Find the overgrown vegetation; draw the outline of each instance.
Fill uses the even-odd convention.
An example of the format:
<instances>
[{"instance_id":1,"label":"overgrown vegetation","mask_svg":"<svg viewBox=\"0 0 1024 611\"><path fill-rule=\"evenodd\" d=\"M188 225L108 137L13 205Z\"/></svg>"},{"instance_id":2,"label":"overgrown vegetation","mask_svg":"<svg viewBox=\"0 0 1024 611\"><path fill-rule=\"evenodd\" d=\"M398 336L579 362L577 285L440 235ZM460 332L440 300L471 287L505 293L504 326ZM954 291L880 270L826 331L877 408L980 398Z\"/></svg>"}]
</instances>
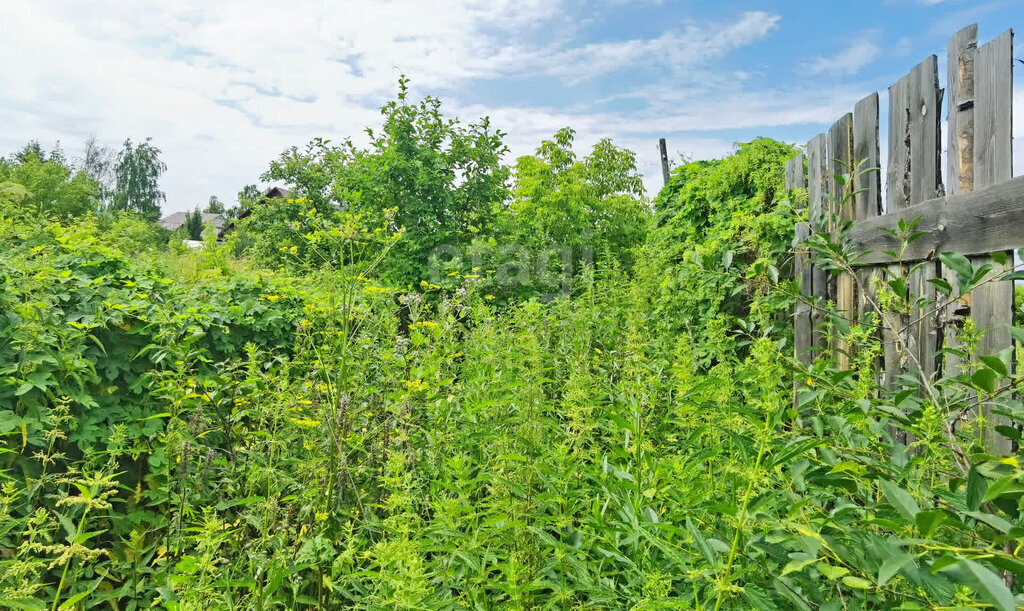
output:
<instances>
[{"instance_id":1,"label":"overgrown vegetation","mask_svg":"<svg viewBox=\"0 0 1024 611\"><path fill-rule=\"evenodd\" d=\"M583 160L573 154L572 132L564 129L511 169L504 165L502 135L485 120L466 127L443 117L437 100L411 103L403 83L399 100L384 107L385 129L366 150L319 140L272 163L267 177L288 181L293 197L267 200L246 189L252 208L226 245L207 234L204 248L187 252L138 215L37 215L28 186L8 176L0 187L0 601L4 608L364 609L666 609L1014 608L1019 600L1022 475L1016 456L987 454L985 435L1019 439L1020 410L1010 355L975 355L977 331L966 321L960 373L932 382L910 370L889 389L878 385L879 325L912 307L897 276L879 290L879 311L858 327L830 326L856 349L848 372L824 357L804 368L792 359L791 235L806 195L782 189L782 166L794 149L766 139L745 143L725 160L684 164L648 208L631 153L602 140ZM844 271L855 257L840 235L813 244L818 263ZM569 252L572 270L567 291L552 297L538 270L565 271L537 251ZM943 256L960 277L950 296L992 280L961 257ZM437 246L452 246L438 282L430 277ZM477 266L473 252L519 246L503 255ZM979 404L1005 421L960 418Z\"/></svg>"}]
</instances>

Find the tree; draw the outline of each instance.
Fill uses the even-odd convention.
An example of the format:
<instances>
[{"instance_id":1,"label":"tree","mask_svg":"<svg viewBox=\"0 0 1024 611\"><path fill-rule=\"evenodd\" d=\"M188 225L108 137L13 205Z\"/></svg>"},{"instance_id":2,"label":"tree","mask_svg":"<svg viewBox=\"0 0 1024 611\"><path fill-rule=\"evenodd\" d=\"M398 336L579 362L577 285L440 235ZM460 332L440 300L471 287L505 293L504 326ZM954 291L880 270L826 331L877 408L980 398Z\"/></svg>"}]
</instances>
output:
<instances>
[{"instance_id":1,"label":"tree","mask_svg":"<svg viewBox=\"0 0 1024 611\"><path fill-rule=\"evenodd\" d=\"M506 199L509 170L501 163L505 152L504 133L492 127L487 117L469 125L443 115L440 100L429 96L418 103L408 102L408 79L399 80L399 96L381 109L384 120L382 131L366 130L372 139L368 148L359 149L349 140L338 146L317 138L302 151L294 147L282 154L262 177L266 181L284 181L298 198L308 199L325 218L336 211L362 214L367 223L387 223L390 230L406 229L404 236L389 256L386 272L397 283L417 282L428 277L428 260L439 246L460 249L468 245L476 234L486 230L493 221L496 204ZM278 200L267 206L283 205Z\"/></svg>"},{"instance_id":2,"label":"tree","mask_svg":"<svg viewBox=\"0 0 1024 611\"><path fill-rule=\"evenodd\" d=\"M19 152L15 154L14 158L17 162L22 163L33 157L41 161L45 161L46 157L45 153L42 149L38 140L33 139L28 142Z\"/></svg>"},{"instance_id":3,"label":"tree","mask_svg":"<svg viewBox=\"0 0 1024 611\"><path fill-rule=\"evenodd\" d=\"M204 212L208 213L223 214L225 211L225 207L223 203L218 199L216 195L211 195L208 201L207 207L205 208Z\"/></svg>"},{"instance_id":4,"label":"tree","mask_svg":"<svg viewBox=\"0 0 1024 611\"><path fill-rule=\"evenodd\" d=\"M114 191L115 181L114 171L117 159L114 151L109 147L103 144L94 136L89 136L85 143L83 155L80 162L80 168L85 174L99 185L99 197L102 203L108 204Z\"/></svg>"},{"instance_id":5,"label":"tree","mask_svg":"<svg viewBox=\"0 0 1024 611\"><path fill-rule=\"evenodd\" d=\"M135 146L130 139L126 140L123 148L118 157L115 175L116 183L112 206L116 210L135 212L148 219L154 220L160 217L160 205L165 199L165 193L159 189L159 178L166 170L166 164L160 160L161 150L150 143L152 138L148 138L143 142Z\"/></svg>"},{"instance_id":6,"label":"tree","mask_svg":"<svg viewBox=\"0 0 1024 611\"><path fill-rule=\"evenodd\" d=\"M42 150L38 142L32 141L10 159L0 158L0 181L21 185L26 191L19 204L37 216L52 216L64 221L96 211L98 203L99 185L82 171L75 171L66 161L58 146L48 157Z\"/></svg>"},{"instance_id":7,"label":"tree","mask_svg":"<svg viewBox=\"0 0 1024 611\"><path fill-rule=\"evenodd\" d=\"M237 200L240 206L246 206L257 200L261 195L260 189L254 184L250 184L245 186L237 193Z\"/></svg>"},{"instance_id":8,"label":"tree","mask_svg":"<svg viewBox=\"0 0 1024 611\"><path fill-rule=\"evenodd\" d=\"M757 315L764 324L790 325L790 304L771 299L760 301L771 281L791 256L795 204L784 196L784 167L797 151L793 146L761 137L749 143L739 143L735 152L720 160L690 162L676 168L654 202L656 213L645 243L638 256L637 275L656 316L652 317L666 336L685 331L693 336L738 327L738 321ZM726 350L740 350L742 343L722 340L717 357L709 349L699 356L706 361L719 358ZM744 279L762 279L760 285ZM759 285L761 292L750 290Z\"/></svg>"},{"instance_id":9,"label":"tree","mask_svg":"<svg viewBox=\"0 0 1024 611\"><path fill-rule=\"evenodd\" d=\"M184 228L188 240L202 240L204 227L203 216L198 206L191 212L186 212L186 217Z\"/></svg>"},{"instance_id":10,"label":"tree","mask_svg":"<svg viewBox=\"0 0 1024 611\"><path fill-rule=\"evenodd\" d=\"M631 263L634 248L643 242L650 214L634 152L616 146L608 139L599 140L587 157L579 161L573 149L574 131L564 127L552 139L543 141L534 156L525 156L517 159L512 200L500 216L501 234L534 251L558 247L570 250L577 261L587 249L599 256L609 253L627 268Z\"/></svg>"}]
</instances>

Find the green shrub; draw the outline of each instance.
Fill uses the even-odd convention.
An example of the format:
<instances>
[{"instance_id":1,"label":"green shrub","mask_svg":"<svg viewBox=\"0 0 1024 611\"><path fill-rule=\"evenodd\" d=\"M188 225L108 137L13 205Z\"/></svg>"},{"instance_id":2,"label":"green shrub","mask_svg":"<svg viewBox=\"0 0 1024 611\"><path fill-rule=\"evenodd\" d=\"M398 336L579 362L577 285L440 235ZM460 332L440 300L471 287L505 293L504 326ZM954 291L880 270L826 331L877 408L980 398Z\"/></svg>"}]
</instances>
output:
<instances>
[{"instance_id":1,"label":"green shrub","mask_svg":"<svg viewBox=\"0 0 1024 611\"><path fill-rule=\"evenodd\" d=\"M1019 440L1019 429L959 416L981 403L1018 425L1024 416L1006 355L973 355L979 331L967 320L963 371L935 380L909 373L881 388L874 364L882 348L873 324L900 316L906 305L896 293L879 292L883 310L856 327L830 330L853 347L852 367L844 371L825 357L808 366L795 363L787 318L796 291L786 275L788 229L796 219L777 183L785 146L758 140L718 163L683 166L659 201L660 218L633 265L610 263L584 270L569 297L496 305L484 276L464 275L454 289L397 290L382 281L398 237L345 212L333 223L302 198L289 202L304 230L272 246L296 273L254 268L209 239L202 249L144 257L120 249L95 223L53 224L0 209L0 605L6 608L330 609L597 608L789 609L1014 607L1022 586L1006 578L1023 574L1020 454L992 455L984 444L996 434ZM812 247L819 264L845 270L851 253L821 237ZM958 284L968 291L981 275L944 255L963 270ZM321 264L307 266L300 253L325 254Z\"/></svg>"}]
</instances>

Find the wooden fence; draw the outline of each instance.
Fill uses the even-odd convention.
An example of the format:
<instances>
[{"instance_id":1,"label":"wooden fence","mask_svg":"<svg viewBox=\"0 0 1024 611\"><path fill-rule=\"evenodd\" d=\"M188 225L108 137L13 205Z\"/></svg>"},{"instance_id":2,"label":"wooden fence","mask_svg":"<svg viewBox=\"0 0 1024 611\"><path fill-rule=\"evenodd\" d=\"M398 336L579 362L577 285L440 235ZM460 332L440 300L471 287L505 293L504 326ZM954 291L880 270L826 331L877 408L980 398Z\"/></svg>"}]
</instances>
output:
<instances>
[{"instance_id":1,"label":"wooden fence","mask_svg":"<svg viewBox=\"0 0 1024 611\"><path fill-rule=\"evenodd\" d=\"M938 253L955 252L968 256L976 269L987 263L994 264L992 274L1002 274L1014 265L1014 254L991 256L1024 247L1024 178L1012 178L1012 95L1013 33L1009 30L981 47L977 41L978 28L974 24L957 33L949 42L946 97L948 118L945 181L941 165L943 92L940 86L937 56L930 56L889 88L887 166L880 169L879 94L870 94L807 145L806 151L789 162L786 171L787 188L807 188L810 222L797 225L795 271L807 300L798 301L795 314L796 358L807 364L824 351L833 354L841 367L849 367L850 351L842 342L825 335L825 304L833 302L840 316L855 324L871 307L879 279L891 279L913 269L909 277L910 311L888 315L882 330L885 361L877 363L886 386L907 370L932 380L944 372L959 373L962 364L940 348L957 346L958 331L968 315L984 333L978 352L993 355L1012 345L1009 329L1013 316L1013 281L984 282L969 293L949 299L935 291L943 278L956 288L956 273L940 263ZM848 237L856 252L868 252L849 273L832 274L810 264L802 245L813 232L836 232L837 220L854 222ZM922 235L894 259L891 251L899 250L902 242L884 230L915 220ZM856 174L852 185L844 185L843 176L860 160L881 171ZM990 442L1000 450L1009 449L1009 440L994 435ZM839 206L844 194L857 190L847 205ZM883 204L882 170L886 176Z\"/></svg>"}]
</instances>

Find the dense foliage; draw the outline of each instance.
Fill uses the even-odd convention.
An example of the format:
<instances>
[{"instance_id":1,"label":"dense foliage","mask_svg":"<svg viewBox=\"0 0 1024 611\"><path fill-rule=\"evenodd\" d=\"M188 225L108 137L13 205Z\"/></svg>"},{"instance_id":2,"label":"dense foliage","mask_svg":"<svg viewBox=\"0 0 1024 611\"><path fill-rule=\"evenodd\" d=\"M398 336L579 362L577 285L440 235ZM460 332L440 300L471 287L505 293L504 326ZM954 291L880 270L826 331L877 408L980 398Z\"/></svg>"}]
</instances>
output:
<instances>
[{"instance_id":1,"label":"dense foliage","mask_svg":"<svg viewBox=\"0 0 1024 611\"><path fill-rule=\"evenodd\" d=\"M911 311L898 277L877 290L879 311L861 327L828 326L855 348L849 371L823 356L809 368L795 363L788 315L794 304L789 241L803 195L781 189L782 164L793 149L767 139L746 143L725 160L682 165L648 212L631 154L605 141L577 161L566 129L510 171L497 164L502 148L483 121L468 129L442 118L433 102L414 103L385 106L388 128L368 152L316 142L307 153L287 152L270 170L292 175L293 197L254 200L232 245L207 237L203 249L161 248L167 237L138 215L90 216L71 223L27 213L27 186L0 183L0 606L5 608L334 609L457 609L461 608L666 609L1014 608L1021 600L1024 486L1017 455L989 455L985 444L996 434L1018 439L1022 415L1009 355L974 355L980 331L965 320L960 372L932 381L913 371L880 388L875 361L881 349L874 325ZM564 243L609 253L574 274L569 294L543 301L540 289L506 291L485 270L453 269L442 285L427 278L434 237L407 216L420 209L457 244L518 243L530 251ZM952 296L992 279L961 256L942 259L960 275ZM848 270L848 245L823 238L812 246L821 265ZM960 417L981 405L988 419Z\"/></svg>"},{"instance_id":2,"label":"dense foliage","mask_svg":"<svg viewBox=\"0 0 1024 611\"><path fill-rule=\"evenodd\" d=\"M461 249L493 221L495 204L505 198L508 169L500 163L506 151L502 132L493 128L488 119L467 125L443 116L439 99L429 97L415 104L408 100L407 80L401 79L398 98L382 107L383 126L379 133L368 129L371 144L363 150L347 140L338 146L325 139L316 139L302 151L294 147L275 160L262 178L269 181L283 181L297 198L311 203L326 223L341 222L343 215L359 215L376 224L386 219L389 231L403 230L405 238L397 247L396 256L387 261L383 273L400 285L420 281L431 257L439 248ZM253 240L252 252L263 265L300 264L307 267L324 265L324 260L295 242L307 225L292 223L300 211L295 201L274 201L254 207L249 229L259 236ZM299 246L297 257L272 245Z\"/></svg>"},{"instance_id":3,"label":"dense foliage","mask_svg":"<svg viewBox=\"0 0 1024 611\"><path fill-rule=\"evenodd\" d=\"M152 143L152 139L148 138L137 144L130 139L126 139L118 155L114 169L115 184L110 205L110 210L133 213L152 220L159 219L161 211L160 207L166 198L159 186L159 178L166 170L166 165L160 158L161 150Z\"/></svg>"},{"instance_id":4,"label":"dense foliage","mask_svg":"<svg viewBox=\"0 0 1024 611\"><path fill-rule=\"evenodd\" d=\"M93 212L98 208L100 186L83 171L77 170L68 162L59 148L48 154L41 150L38 143L33 142L11 158L0 158L0 183L11 183L19 185L26 191L21 203L34 214L67 220Z\"/></svg>"}]
</instances>

